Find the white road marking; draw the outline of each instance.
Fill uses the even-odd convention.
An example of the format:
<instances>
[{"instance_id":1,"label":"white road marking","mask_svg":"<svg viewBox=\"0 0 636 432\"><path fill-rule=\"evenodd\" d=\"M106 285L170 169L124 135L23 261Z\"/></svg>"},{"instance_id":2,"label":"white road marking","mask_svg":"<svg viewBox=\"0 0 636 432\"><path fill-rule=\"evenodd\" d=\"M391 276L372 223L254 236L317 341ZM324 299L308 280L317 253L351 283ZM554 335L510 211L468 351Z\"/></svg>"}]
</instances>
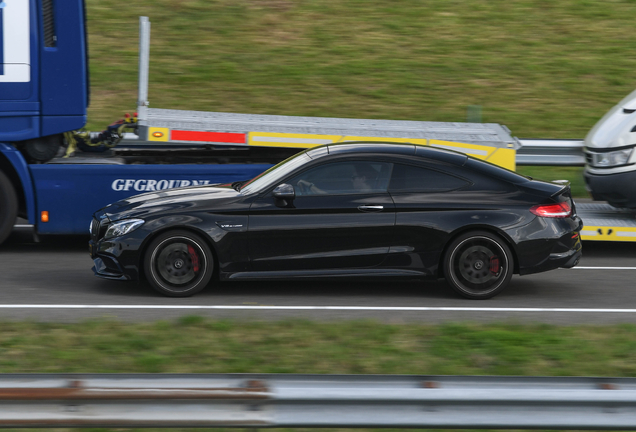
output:
<instances>
[{"instance_id":1,"label":"white road marking","mask_svg":"<svg viewBox=\"0 0 636 432\"><path fill-rule=\"evenodd\" d=\"M1 304L0 309L118 309L137 310L141 309L152 310L242 310L276 310L285 311L304 310L327 311L385 311L444 312L448 311L471 312L559 312L592 313L636 313L636 309L605 309L583 308L535 308L483 307L395 307L351 306L285 306L265 305L261 306L247 305L100 305L46 304Z\"/></svg>"},{"instance_id":2,"label":"white road marking","mask_svg":"<svg viewBox=\"0 0 636 432\"><path fill-rule=\"evenodd\" d=\"M572 269L577 270L575 269L586 270L636 270L636 267L611 267L589 266L577 266L572 268ZM566 270L570 270L568 269L563 269Z\"/></svg>"}]
</instances>

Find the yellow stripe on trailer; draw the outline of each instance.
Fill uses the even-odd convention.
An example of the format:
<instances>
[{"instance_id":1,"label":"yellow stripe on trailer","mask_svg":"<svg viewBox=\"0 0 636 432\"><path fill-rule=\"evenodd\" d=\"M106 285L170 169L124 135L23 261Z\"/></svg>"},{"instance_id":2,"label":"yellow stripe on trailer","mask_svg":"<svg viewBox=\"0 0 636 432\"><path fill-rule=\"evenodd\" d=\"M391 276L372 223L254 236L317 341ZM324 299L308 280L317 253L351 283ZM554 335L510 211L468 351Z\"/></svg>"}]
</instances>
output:
<instances>
[{"instance_id":1,"label":"yellow stripe on trailer","mask_svg":"<svg viewBox=\"0 0 636 432\"><path fill-rule=\"evenodd\" d=\"M259 132L249 132L248 137L248 145L253 146L299 148L309 148L325 144L353 141L384 142L412 143L418 145L428 146L461 152L480 159L485 160L508 169L515 170L516 151L512 149L431 139L395 138L377 137L312 134L271 133Z\"/></svg>"},{"instance_id":2,"label":"yellow stripe on trailer","mask_svg":"<svg viewBox=\"0 0 636 432\"><path fill-rule=\"evenodd\" d=\"M636 228L630 227L618 227L596 226L585 226L581 232L581 236L582 240L601 241L610 241L631 242L636 241Z\"/></svg>"},{"instance_id":3,"label":"yellow stripe on trailer","mask_svg":"<svg viewBox=\"0 0 636 432\"><path fill-rule=\"evenodd\" d=\"M498 148L485 160L489 162L495 164L513 171L516 171L516 150L512 149L502 148Z\"/></svg>"},{"instance_id":4,"label":"yellow stripe on trailer","mask_svg":"<svg viewBox=\"0 0 636 432\"><path fill-rule=\"evenodd\" d=\"M480 145L431 139L428 144L432 147L457 151L467 154L478 159L484 160L500 166L514 171L516 168L516 152L514 149L502 148Z\"/></svg>"}]
</instances>

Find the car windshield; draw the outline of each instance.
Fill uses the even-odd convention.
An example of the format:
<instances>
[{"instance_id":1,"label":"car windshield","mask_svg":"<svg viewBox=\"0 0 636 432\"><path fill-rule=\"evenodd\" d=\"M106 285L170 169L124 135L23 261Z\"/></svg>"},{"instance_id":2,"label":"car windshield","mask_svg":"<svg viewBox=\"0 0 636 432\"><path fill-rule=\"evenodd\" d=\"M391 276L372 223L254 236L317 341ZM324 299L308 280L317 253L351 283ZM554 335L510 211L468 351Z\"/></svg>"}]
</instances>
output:
<instances>
[{"instance_id":1,"label":"car windshield","mask_svg":"<svg viewBox=\"0 0 636 432\"><path fill-rule=\"evenodd\" d=\"M300 166L311 160L304 151L283 161L257 176L241 187L240 192L247 194L260 191L267 187L276 183Z\"/></svg>"}]
</instances>

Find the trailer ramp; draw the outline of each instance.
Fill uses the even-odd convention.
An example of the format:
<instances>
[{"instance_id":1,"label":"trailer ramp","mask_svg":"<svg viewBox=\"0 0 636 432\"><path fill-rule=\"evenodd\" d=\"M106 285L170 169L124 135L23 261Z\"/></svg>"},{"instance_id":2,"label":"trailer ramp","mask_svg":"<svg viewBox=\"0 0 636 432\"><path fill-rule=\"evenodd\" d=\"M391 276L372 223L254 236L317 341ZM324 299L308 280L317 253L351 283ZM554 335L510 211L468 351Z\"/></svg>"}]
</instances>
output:
<instances>
[{"instance_id":1,"label":"trailer ramp","mask_svg":"<svg viewBox=\"0 0 636 432\"><path fill-rule=\"evenodd\" d=\"M584 227L581 233L582 240L632 242L636 241L636 212L629 209L620 209L603 202L593 202L589 203L576 203L576 209L577 213L583 221Z\"/></svg>"},{"instance_id":2,"label":"trailer ramp","mask_svg":"<svg viewBox=\"0 0 636 432\"><path fill-rule=\"evenodd\" d=\"M404 142L458 151L483 160L491 162L509 169L515 169L516 150L521 147L520 142L502 125L491 123L432 122L422 121L360 119L245 114L217 112L208 112L146 108L140 116L137 131L139 138L136 142L130 141L125 142L125 147L135 146L139 148L190 148L194 147L233 148L295 148L299 150L320 145L349 141L381 141Z\"/></svg>"}]
</instances>

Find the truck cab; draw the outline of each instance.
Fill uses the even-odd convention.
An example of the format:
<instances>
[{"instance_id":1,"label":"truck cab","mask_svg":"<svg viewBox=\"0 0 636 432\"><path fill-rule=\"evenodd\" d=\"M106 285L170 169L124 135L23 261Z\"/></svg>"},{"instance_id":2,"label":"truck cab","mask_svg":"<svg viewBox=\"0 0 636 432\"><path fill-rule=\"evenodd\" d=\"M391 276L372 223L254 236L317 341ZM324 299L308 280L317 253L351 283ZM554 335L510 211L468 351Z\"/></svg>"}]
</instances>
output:
<instances>
[{"instance_id":1,"label":"truck cab","mask_svg":"<svg viewBox=\"0 0 636 432\"><path fill-rule=\"evenodd\" d=\"M0 142L14 143L31 162L43 162L55 156L62 141L62 132L81 128L85 125L88 102L88 82L87 49L84 0L5 0L0 2Z\"/></svg>"}]
</instances>

